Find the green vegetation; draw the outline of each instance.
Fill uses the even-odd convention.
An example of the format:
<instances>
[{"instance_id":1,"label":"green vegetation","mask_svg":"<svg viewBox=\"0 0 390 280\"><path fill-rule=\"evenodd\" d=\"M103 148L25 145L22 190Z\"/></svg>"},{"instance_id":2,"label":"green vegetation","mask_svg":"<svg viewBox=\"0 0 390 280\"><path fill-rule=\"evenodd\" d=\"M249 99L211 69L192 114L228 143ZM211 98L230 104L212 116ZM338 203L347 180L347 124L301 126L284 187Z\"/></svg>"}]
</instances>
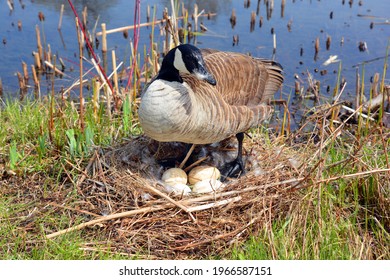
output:
<instances>
[{"instance_id":1,"label":"green vegetation","mask_svg":"<svg viewBox=\"0 0 390 280\"><path fill-rule=\"evenodd\" d=\"M82 231L76 231L51 239L44 239L46 234L89 220L82 212L83 207L76 207L81 198L77 190L76 182L83 173L84 168L97 148L123 142L126 137L140 133L128 102L124 102L122 111L108 118L104 113L103 104L96 115L89 102L86 107L84 132L78 126L79 111L71 103L57 104L51 133L49 127L50 115L46 101L29 101L21 102L14 100L6 103L0 110L0 169L1 173L0 188L0 241L2 259L104 259L129 258L122 251L110 250L106 232L95 227L91 228L93 235L84 235ZM389 209L390 185L388 173L389 163L388 157L389 133L374 124L358 137L347 137L350 133L346 130L340 132L341 137L328 137L329 141L324 141L317 155L301 152L304 160L318 163L304 187L297 191L299 199L292 200L289 209L278 214L247 241L222 254L209 256L213 258L254 259L386 259L390 258ZM308 147L311 140L303 146L289 143L298 149ZM74 215L68 214L73 211L80 211L75 221ZM147 258L147 253L140 251L139 258ZM285 138L286 144L292 139ZM332 136L332 131L326 131Z\"/></svg>"},{"instance_id":2,"label":"green vegetation","mask_svg":"<svg viewBox=\"0 0 390 280\"><path fill-rule=\"evenodd\" d=\"M106 100L101 102L96 81L92 81L92 91L84 96L93 96L86 103L54 98L55 93L42 99L8 100L0 104L0 259L103 259L156 258L153 240L147 240L149 248L138 245L137 234L148 229L134 226L131 218L127 218L127 226L121 227L124 220L118 219L102 222L49 239L46 235L125 209L138 209L137 196L129 191L138 178L123 182L120 173L116 191L109 188L111 183L96 181L90 173L107 174L110 167L93 160L104 154L104 148L120 146L142 132L135 111L141 80L148 81L157 71L157 49L152 48L150 60L142 66L137 52L133 55L129 89L122 91L115 89L117 96L111 101L106 87L104 91ZM276 183L288 179L300 177L298 189L285 184L291 191L280 188L275 204L264 214L266 223L252 224L235 235L244 235L249 231L249 238L243 241L237 236L237 242L224 242L226 248L199 247L187 254L179 250L176 258L197 258L196 251L204 258L253 259L390 259L390 163L389 158L390 130L381 123L385 108L384 98L374 122L362 117L361 105L353 115L341 116L339 98L328 104L308 108L306 123L295 131L290 128L290 114L286 105L282 117L273 132L266 129L251 130L253 134L263 138L269 151L288 149L294 150L300 158L292 158L292 174L283 174L274 178ZM186 239L185 225L192 222L187 216L174 237ZM160 219L154 218L153 223L167 223L181 212L174 208L174 214ZM386 59L379 92L385 96ZM177 44L178 32L167 22L167 28ZM335 87L334 96L341 97L340 78ZM208 227L215 213L210 214L201 222ZM224 232L237 230L220 220ZM365 91L363 79L357 96ZM144 213L133 220L146 219L148 214ZM175 255L159 251L158 257ZM278 162L266 162L277 170ZM151 46L155 45L152 27ZM375 112L369 110L367 114L373 117ZM235 236L230 236L230 241L236 241ZM85 180L91 180L86 184L80 184ZM252 187L249 181L245 187ZM371 88L369 96L373 97Z\"/></svg>"}]
</instances>

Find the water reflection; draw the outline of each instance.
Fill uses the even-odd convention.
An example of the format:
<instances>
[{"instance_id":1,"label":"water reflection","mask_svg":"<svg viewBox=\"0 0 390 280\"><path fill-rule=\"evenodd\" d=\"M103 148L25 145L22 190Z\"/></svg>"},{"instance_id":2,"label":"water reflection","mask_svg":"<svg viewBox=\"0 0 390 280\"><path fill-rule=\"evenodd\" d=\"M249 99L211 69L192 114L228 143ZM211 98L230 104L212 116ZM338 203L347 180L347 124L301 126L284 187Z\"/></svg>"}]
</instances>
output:
<instances>
[{"instance_id":1,"label":"water reflection","mask_svg":"<svg viewBox=\"0 0 390 280\"><path fill-rule=\"evenodd\" d=\"M337 79L338 63L322 64L336 54L343 64L342 74L348 82L346 92L353 92L355 71L353 65L385 55L390 25L379 24L388 18L387 12L390 8L388 1L375 0L362 2L356 1L282 0L278 1L264 0L241 1L221 0L184 0L179 7L179 16L183 6L188 9L191 16L196 3L199 11L217 13L210 20L203 16L198 22L203 22L206 32L197 37L198 46L246 53L265 58L274 58L283 64L286 76L285 88L294 89L296 75L300 76L304 82L309 71L315 79L321 79L322 94L329 86L333 88ZM26 62L29 66L34 63L31 52L36 50L35 29L36 24L40 28L53 52L63 59L67 65L67 71L72 68L77 69L78 48L73 15L67 1L54 0L54 1L43 0L27 1L15 1L14 11L10 14L5 0L0 5L0 32L2 59L0 66L0 76L7 87L17 88L16 72L21 71L21 61ZM80 16L83 8L87 6L88 16L88 29L92 32L96 23L97 31L101 30L100 24L104 22L109 29L132 25L134 21L134 1L122 0L112 1L73 1ZM130 30L124 40L123 32L110 34L108 43L109 53L115 49L119 60L124 62L125 67L129 67L130 42L134 34ZM165 5L171 12L171 0L141 0L141 22L146 22L146 8L149 4L153 13L153 7L157 6L156 17L160 19ZM143 27L141 31L140 48L150 49L151 27ZM383 69L383 59L365 64L366 73L373 74ZM66 6L61 34L56 30L62 3ZM161 48L165 36L159 34L160 25L156 26L154 38ZM41 23L38 19L39 10L45 14L45 22ZM73 81L64 79L64 86ZM68 72L71 77L78 75ZM368 16L359 18L358 14Z\"/></svg>"},{"instance_id":2,"label":"water reflection","mask_svg":"<svg viewBox=\"0 0 390 280\"><path fill-rule=\"evenodd\" d=\"M80 11L80 17L81 15L81 11L86 7L88 11L88 15L89 19L93 20L93 23L98 17L103 18L109 21L111 17L115 17L115 14L111 13L109 8L119 5L118 0L112 0L108 1L100 0L73 0L72 2L75 7L77 11ZM64 11L65 16L73 17L73 11L69 8L68 1L64 0L33 0L34 4L42 5L47 9L55 11L59 13L61 9L61 5L63 4L67 7Z\"/></svg>"}]
</instances>

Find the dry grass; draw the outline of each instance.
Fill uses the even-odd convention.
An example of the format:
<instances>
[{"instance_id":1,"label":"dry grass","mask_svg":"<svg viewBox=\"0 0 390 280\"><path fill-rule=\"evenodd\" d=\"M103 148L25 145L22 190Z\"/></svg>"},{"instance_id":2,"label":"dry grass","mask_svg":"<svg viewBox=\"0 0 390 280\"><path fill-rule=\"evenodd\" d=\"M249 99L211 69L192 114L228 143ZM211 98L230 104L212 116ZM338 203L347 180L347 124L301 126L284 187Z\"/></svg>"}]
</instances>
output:
<instances>
[{"instance_id":1,"label":"dry grass","mask_svg":"<svg viewBox=\"0 0 390 280\"><path fill-rule=\"evenodd\" d=\"M254 131L245 141L248 173L239 179L230 181L222 191L212 194L183 197L174 197L164 193L159 180L164 169L158 161L168 157L177 159L185 154L185 147L178 144L159 144L143 136L130 139L119 145L104 149L98 148L88 160L72 161L57 155L58 164L50 170L15 175L4 170L0 182L1 197L8 198L7 204L11 209L8 216L1 218L16 227L11 236L7 236L2 246L6 251L11 249L17 238L21 250L30 251L46 243L73 236L71 232L81 234L83 240L79 248L87 256L93 252L99 252L126 257L157 259L193 259L213 257L229 257L233 248L243 248L245 241L260 235L269 254L252 258L294 259L327 258L381 259L390 257L386 244L389 240L390 218L388 143L390 132L384 128L373 126L357 138L353 133L353 125L340 121L331 129L327 117L331 108L321 108L308 119L314 126L309 130L302 129L287 137L277 137ZM229 159L234 151L234 139L219 145L195 148L193 162L202 159L202 163L218 165L221 157ZM327 242L341 244L349 256L332 253ZM331 239L336 232L337 238Z\"/></svg>"}]
</instances>

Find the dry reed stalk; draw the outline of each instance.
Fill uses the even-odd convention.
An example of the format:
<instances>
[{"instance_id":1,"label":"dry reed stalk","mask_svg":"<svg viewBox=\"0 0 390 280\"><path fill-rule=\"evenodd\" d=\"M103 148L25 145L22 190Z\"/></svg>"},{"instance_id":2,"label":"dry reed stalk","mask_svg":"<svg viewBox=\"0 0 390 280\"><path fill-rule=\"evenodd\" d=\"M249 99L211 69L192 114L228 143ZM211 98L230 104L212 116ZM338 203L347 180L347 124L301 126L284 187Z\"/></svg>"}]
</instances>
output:
<instances>
[{"instance_id":1,"label":"dry reed stalk","mask_svg":"<svg viewBox=\"0 0 390 280\"><path fill-rule=\"evenodd\" d=\"M88 41L87 33L82 24L75 8L71 0L67 0L78 22L78 24L82 32L84 40L89 51L89 52L92 56L92 62L98 71L99 75L103 76L103 81L105 81L110 89L111 94L113 92L112 85L108 78L107 77L106 73L99 63L97 62L99 61L91 44L89 40ZM117 110L118 108L119 101L116 96L114 92L113 94L114 102L114 109Z\"/></svg>"},{"instance_id":2,"label":"dry reed stalk","mask_svg":"<svg viewBox=\"0 0 390 280\"><path fill-rule=\"evenodd\" d=\"M79 80L82 81L83 77L83 46L81 40L81 35L79 23L77 19L75 19L75 22L77 35L79 50ZM83 89L83 85L84 84L80 83L79 88L79 100L80 104L79 115L79 124L81 132L83 133L84 131L85 126L84 121L84 106Z\"/></svg>"},{"instance_id":3,"label":"dry reed stalk","mask_svg":"<svg viewBox=\"0 0 390 280\"><path fill-rule=\"evenodd\" d=\"M198 246L214 242L221 239L225 239L229 237L233 237L237 235L249 227L256 221L261 218L255 218L250 221L250 222L243 226L231 232L226 233L224 234L220 234L213 237L207 238L207 239L195 242L181 246L170 248L173 250L177 250L181 251L188 250L192 248L198 247Z\"/></svg>"},{"instance_id":4,"label":"dry reed stalk","mask_svg":"<svg viewBox=\"0 0 390 280\"><path fill-rule=\"evenodd\" d=\"M31 65L32 74L34 83L34 93L35 99L39 99L40 97L40 83L37 75L35 66L33 65Z\"/></svg>"},{"instance_id":5,"label":"dry reed stalk","mask_svg":"<svg viewBox=\"0 0 390 280\"><path fill-rule=\"evenodd\" d=\"M39 53L37 52L33 52L34 60L35 67L40 70L42 70L42 66L41 61L39 55Z\"/></svg>"},{"instance_id":6,"label":"dry reed stalk","mask_svg":"<svg viewBox=\"0 0 390 280\"><path fill-rule=\"evenodd\" d=\"M373 79L372 86L371 84L372 90L372 97L374 97L374 98L378 96L378 92L379 78L379 73L375 73Z\"/></svg>"},{"instance_id":7,"label":"dry reed stalk","mask_svg":"<svg viewBox=\"0 0 390 280\"><path fill-rule=\"evenodd\" d=\"M195 28L194 29L195 32L198 32L198 16L199 18L198 11L198 6L195 2L194 7L194 11L193 15Z\"/></svg>"},{"instance_id":8,"label":"dry reed stalk","mask_svg":"<svg viewBox=\"0 0 390 280\"><path fill-rule=\"evenodd\" d=\"M152 192L152 193L156 194L184 211L189 214L189 215L194 222L196 222L196 220L192 214L190 212L187 207L180 203L181 202L176 201L160 191L147 183L143 185L143 188L147 190ZM131 172L130 173L131 175Z\"/></svg>"},{"instance_id":9,"label":"dry reed stalk","mask_svg":"<svg viewBox=\"0 0 390 280\"><path fill-rule=\"evenodd\" d=\"M215 208L226 205L227 204L234 203L239 201L243 198L240 196L235 196L237 197L230 198L223 200L218 201L206 204L198 205L199 206L194 206L187 208L186 207L188 213L193 212L200 211L212 208Z\"/></svg>"},{"instance_id":10,"label":"dry reed stalk","mask_svg":"<svg viewBox=\"0 0 390 280\"><path fill-rule=\"evenodd\" d=\"M131 30L136 28L136 25L132 25L130 26L126 26L118 28L107 30L106 31L106 35L118 32L122 32L125 30ZM145 27L164 23L168 20L165 18L164 18L160 20L156 20L148 23L143 23L139 24L139 27ZM211 16L215 16L218 14L214 13L210 13L206 14L201 14L197 16L199 17ZM102 31L96 33L96 36L102 36ZM180 16L176 18L179 19L184 19L184 16Z\"/></svg>"},{"instance_id":11,"label":"dry reed stalk","mask_svg":"<svg viewBox=\"0 0 390 280\"><path fill-rule=\"evenodd\" d=\"M17 72L17 74L19 85L20 93L19 91L20 95L20 100L22 101L27 92L27 86L23 77L21 73L19 72Z\"/></svg>"},{"instance_id":12,"label":"dry reed stalk","mask_svg":"<svg viewBox=\"0 0 390 280\"><path fill-rule=\"evenodd\" d=\"M64 4L61 4L60 14L59 21L57 29L60 30L61 30L62 24L63 15L64 11Z\"/></svg>"},{"instance_id":13,"label":"dry reed stalk","mask_svg":"<svg viewBox=\"0 0 390 280\"><path fill-rule=\"evenodd\" d=\"M11 13L14 9L14 5L13 1L9 0L7 0L7 4L10 10Z\"/></svg>"},{"instance_id":14,"label":"dry reed stalk","mask_svg":"<svg viewBox=\"0 0 390 280\"><path fill-rule=\"evenodd\" d=\"M4 97L3 96L3 87L2 80L0 77L0 98Z\"/></svg>"},{"instance_id":15,"label":"dry reed stalk","mask_svg":"<svg viewBox=\"0 0 390 280\"><path fill-rule=\"evenodd\" d=\"M84 6L84 8L82 12L83 23L83 27L86 28L87 24L87 20L88 14L87 6Z\"/></svg>"},{"instance_id":16,"label":"dry reed stalk","mask_svg":"<svg viewBox=\"0 0 390 280\"><path fill-rule=\"evenodd\" d=\"M50 102L49 109L49 115L48 126L48 130L49 138L52 144L54 141L53 135L54 127L54 76L55 76L53 72L52 79L52 86ZM53 66L55 70L55 55L54 57L54 64Z\"/></svg>"},{"instance_id":17,"label":"dry reed stalk","mask_svg":"<svg viewBox=\"0 0 390 280\"><path fill-rule=\"evenodd\" d=\"M51 63L48 61L44 61L44 64L50 68L57 74L61 76L66 76L65 73L60 70Z\"/></svg>"},{"instance_id":18,"label":"dry reed stalk","mask_svg":"<svg viewBox=\"0 0 390 280\"><path fill-rule=\"evenodd\" d=\"M29 78L29 77L27 64L24 62L22 62L23 75L24 81L27 86Z\"/></svg>"},{"instance_id":19,"label":"dry reed stalk","mask_svg":"<svg viewBox=\"0 0 390 280\"><path fill-rule=\"evenodd\" d=\"M188 160L190 156L194 150L194 149L196 145L197 144L192 144L189 151L187 152L186 156L183 160L179 166L179 168L181 168L182 169Z\"/></svg>"},{"instance_id":20,"label":"dry reed stalk","mask_svg":"<svg viewBox=\"0 0 390 280\"><path fill-rule=\"evenodd\" d=\"M147 23L151 22L150 21L150 6L148 3L147 7L147 11L146 13Z\"/></svg>"},{"instance_id":21,"label":"dry reed stalk","mask_svg":"<svg viewBox=\"0 0 390 280\"><path fill-rule=\"evenodd\" d=\"M38 25L37 24L35 28L36 34L37 48L39 56L39 60L42 61L44 61L43 56L43 48L42 48L40 32Z\"/></svg>"},{"instance_id":22,"label":"dry reed stalk","mask_svg":"<svg viewBox=\"0 0 390 280\"><path fill-rule=\"evenodd\" d=\"M114 90L118 95L119 93L118 77L117 70L116 57L115 50L112 50L112 59L113 75L114 86Z\"/></svg>"},{"instance_id":23,"label":"dry reed stalk","mask_svg":"<svg viewBox=\"0 0 390 280\"><path fill-rule=\"evenodd\" d=\"M51 48L50 44L48 44L48 48L46 52L45 53L45 60L47 60L50 64L51 62L52 58L51 60L52 55Z\"/></svg>"},{"instance_id":24,"label":"dry reed stalk","mask_svg":"<svg viewBox=\"0 0 390 280\"><path fill-rule=\"evenodd\" d=\"M169 208L174 207L174 205L168 203L163 205L153 206L143 208L124 212L110 215L87 222L79 224L79 225L67 228L68 229L61 230L45 236L47 239L51 239L60 235L62 235L73 231L82 229L89 226L101 223L106 221L128 217L140 214L144 214L153 212L158 211Z\"/></svg>"}]
</instances>

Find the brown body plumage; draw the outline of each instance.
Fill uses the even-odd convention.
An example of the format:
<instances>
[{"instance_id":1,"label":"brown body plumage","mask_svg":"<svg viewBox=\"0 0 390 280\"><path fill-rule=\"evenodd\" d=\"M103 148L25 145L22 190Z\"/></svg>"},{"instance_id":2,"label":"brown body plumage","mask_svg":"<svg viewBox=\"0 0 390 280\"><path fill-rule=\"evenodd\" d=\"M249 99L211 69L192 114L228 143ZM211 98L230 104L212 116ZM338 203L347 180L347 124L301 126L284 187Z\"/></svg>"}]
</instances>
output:
<instances>
[{"instance_id":1,"label":"brown body plumage","mask_svg":"<svg viewBox=\"0 0 390 280\"><path fill-rule=\"evenodd\" d=\"M238 149L237 158L232 162L225 164L222 168L222 179L246 173L242 159L242 144L245 131L252 127L258 126L262 121L269 118L272 112L272 108L268 103L274 94L280 87L283 81L282 69L280 65L272 61L255 58L243 54L206 49L202 50L190 45L181 45L168 52L164 59L159 73L143 91L139 111L139 120L146 135L158 141L165 142L180 142L196 144L208 144L218 142L235 135L238 140Z\"/></svg>"},{"instance_id":2,"label":"brown body plumage","mask_svg":"<svg viewBox=\"0 0 390 280\"><path fill-rule=\"evenodd\" d=\"M202 53L206 67L216 81L216 86L200 79L189 73L180 73L184 83L166 81L161 79L156 79L147 87L142 95L141 105L139 113L141 124L146 134L159 141L177 141L189 143L202 144L217 142L256 126L269 117L273 108L267 104L274 94L280 87L283 81L280 65L272 61L255 58L239 53L217 51L203 48Z\"/></svg>"}]
</instances>

